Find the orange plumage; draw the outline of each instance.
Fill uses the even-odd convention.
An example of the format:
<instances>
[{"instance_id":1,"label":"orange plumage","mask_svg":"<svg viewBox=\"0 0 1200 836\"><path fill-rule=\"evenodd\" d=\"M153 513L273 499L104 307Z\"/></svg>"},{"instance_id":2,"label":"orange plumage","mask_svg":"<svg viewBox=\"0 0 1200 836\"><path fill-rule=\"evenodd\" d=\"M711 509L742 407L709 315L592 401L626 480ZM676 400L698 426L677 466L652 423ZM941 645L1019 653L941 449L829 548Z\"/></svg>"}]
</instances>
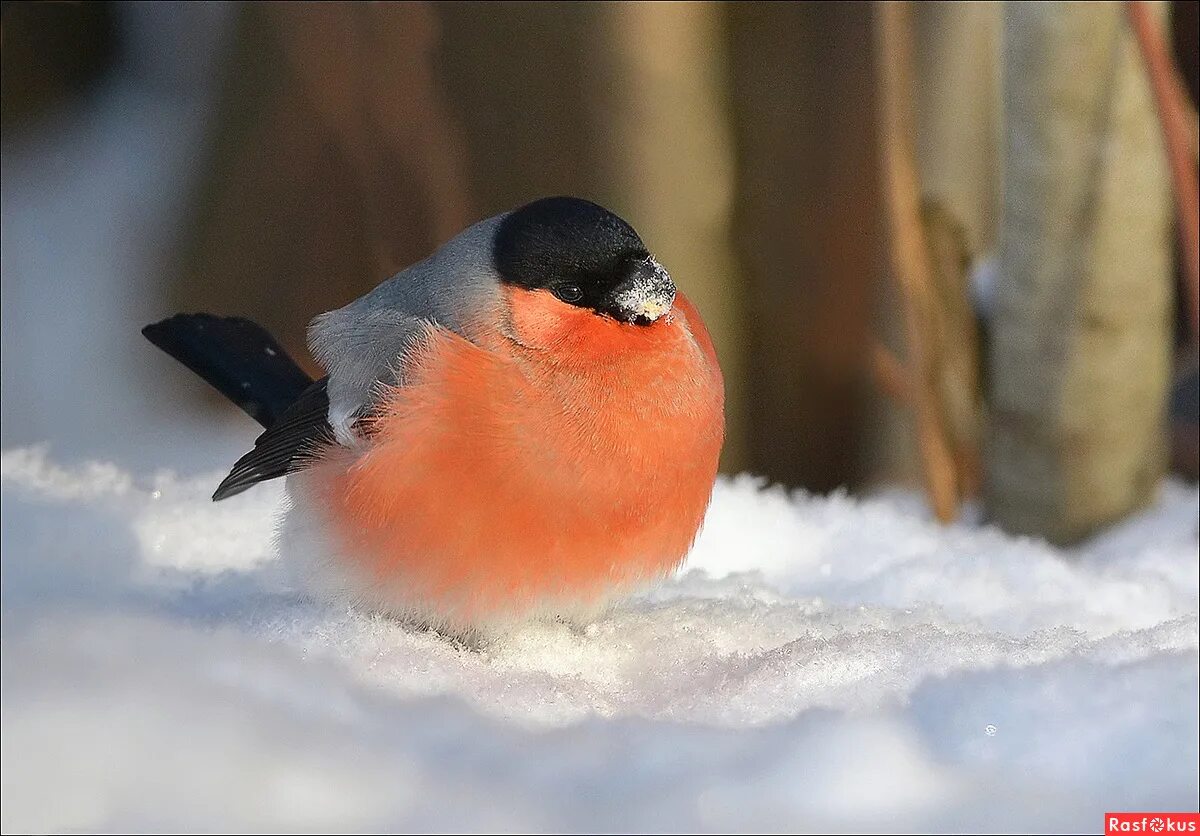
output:
<instances>
[{"instance_id":1,"label":"orange plumage","mask_svg":"<svg viewBox=\"0 0 1200 836\"><path fill-rule=\"evenodd\" d=\"M680 293L670 314L647 326L630 325L562 304L546 291L506 290L502 326L475 344L445 329L431 328L405 362L405 385L387 393L370 445L357 456L338 448L304 474L301 490L329 527L342 568L355 580L351 590L377 606L457 631L539 615L592 613L614 594L673 571L684 557L702 521L714 482L723 435L723 384L712 344L697 311Z\"/></svg>"}]
</instances>

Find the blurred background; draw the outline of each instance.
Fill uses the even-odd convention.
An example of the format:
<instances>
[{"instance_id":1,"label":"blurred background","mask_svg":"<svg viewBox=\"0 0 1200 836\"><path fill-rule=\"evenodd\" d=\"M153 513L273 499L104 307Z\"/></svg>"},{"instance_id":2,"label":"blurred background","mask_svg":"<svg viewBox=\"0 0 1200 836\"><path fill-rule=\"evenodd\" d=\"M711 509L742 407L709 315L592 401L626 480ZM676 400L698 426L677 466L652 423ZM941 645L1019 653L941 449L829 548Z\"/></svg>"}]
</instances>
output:
<instances>
[{"instance_id":1,"label":"blurred background","mask_svg":"<svg viewBox=\"0 0 1200 836\"><path fill-rule=\"evenodd\" d=\"M176 311L204 310L260 320L313 372L302 338L312 315L344 304L478 220L548 194L573 194L603 203L631 222L700 308L712 332L726 373L729 434L722 467L817 491L905 483L923 485L938 516L953 519L961 502L980 497L986 514L1010 529L1070 542L1144 504L1169 466L1196 477L1195 298L1189 301L1187 245L1177 246L1177 172L1164 150L1161 109L1125 4L642 3L3 3L2 446L48 443L59 457L112 459L134 468L219 469L249 447L257 428L140 338L140 326ZM1170 77L1195 184L1197 2L1143 4L1173 63Z\"/></svg>"}]
</instances>

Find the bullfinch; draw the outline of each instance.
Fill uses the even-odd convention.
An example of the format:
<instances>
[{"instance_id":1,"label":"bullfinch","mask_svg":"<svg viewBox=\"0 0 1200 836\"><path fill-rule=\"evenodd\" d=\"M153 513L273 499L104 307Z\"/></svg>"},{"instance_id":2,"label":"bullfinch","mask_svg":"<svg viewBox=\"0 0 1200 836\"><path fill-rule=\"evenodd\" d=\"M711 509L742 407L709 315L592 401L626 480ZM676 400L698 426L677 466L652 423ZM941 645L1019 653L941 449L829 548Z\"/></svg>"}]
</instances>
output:
<instances>
[{"instance_id":1,"label":"bullfinch","mask_svg":"<svg viewBox=\"0 0 1200 836\"><path fill-rule=\"evenodd\" d=\"M318 587L349 602L456 635L486 635L533 618L587 619L617 597L675 570L691 546L710 500L724 434L722 373L701 317L628 223L592 201L551 196L467 228L424 261L409 267L344 307L317 316L308 327L308 347L327 375L314 382L262 328L244 319L185 313L148 326L144 336L202 377L265 427L251 451L237 461L212 498L220 501L263 481L285 476L290 508L281 526L282 551L308 554L306 574Z\"/></svg>"}]
</instances>

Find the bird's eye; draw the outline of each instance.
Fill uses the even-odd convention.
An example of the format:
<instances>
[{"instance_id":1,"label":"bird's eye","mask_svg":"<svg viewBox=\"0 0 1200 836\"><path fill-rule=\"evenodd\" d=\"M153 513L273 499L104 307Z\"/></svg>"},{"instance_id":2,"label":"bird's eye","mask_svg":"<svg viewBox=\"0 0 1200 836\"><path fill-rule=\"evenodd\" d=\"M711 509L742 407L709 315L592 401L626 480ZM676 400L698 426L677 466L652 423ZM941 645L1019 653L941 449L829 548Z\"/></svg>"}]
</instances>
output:
<instances>
[{"instance_id":1,"label":"bird's eye","mask_svg":"<svg viewBox=\"0 0 1200 836\"><path fill-rule=\"evenodd\" d=\"M569 304L577 302L583 297L583 290L578 285L570 284L556 286L553 291L554 295L561 300Z\"/></svg>"}]
</instances>

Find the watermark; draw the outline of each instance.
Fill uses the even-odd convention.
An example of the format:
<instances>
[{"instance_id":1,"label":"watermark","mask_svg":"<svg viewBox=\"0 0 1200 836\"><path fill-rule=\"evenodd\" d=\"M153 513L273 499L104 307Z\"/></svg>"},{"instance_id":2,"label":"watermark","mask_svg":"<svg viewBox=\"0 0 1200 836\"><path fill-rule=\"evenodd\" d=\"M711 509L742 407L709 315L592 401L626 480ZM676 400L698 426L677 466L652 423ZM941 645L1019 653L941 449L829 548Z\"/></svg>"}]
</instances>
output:
<instances>
[{"instance_id":1,"label":"watermark","mask_svg":"<svg viewBox=\"0 0 1200 836\"><path fill-rule=\"evenodd\" d=\"M1105 816L1105 836L1112 834L1200 834L1200 812L1107 812Z\"/></svg>"}]
</instances>

